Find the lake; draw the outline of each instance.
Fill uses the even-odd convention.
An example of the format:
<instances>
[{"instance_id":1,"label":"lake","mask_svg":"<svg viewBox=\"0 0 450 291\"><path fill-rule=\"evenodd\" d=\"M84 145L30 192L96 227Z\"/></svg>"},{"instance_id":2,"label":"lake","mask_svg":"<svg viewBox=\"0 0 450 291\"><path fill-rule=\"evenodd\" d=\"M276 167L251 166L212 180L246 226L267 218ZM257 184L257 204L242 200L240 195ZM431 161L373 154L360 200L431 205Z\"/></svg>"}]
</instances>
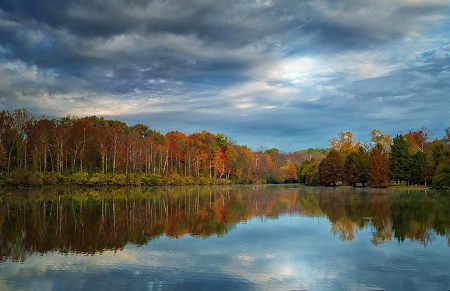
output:
<instances>
[{"instance_id":1,"label":"lake","mask_svg":"<svg viewBox=\"0 0 450 291\"><path fill-rule=\"evenodd\" d=\"M450 290L450 193L427 190L413 190L305 187L297 185L255 186L150 188L86 189L56 189L0 190L0 290Z\"/></svg>"}]
</instances>

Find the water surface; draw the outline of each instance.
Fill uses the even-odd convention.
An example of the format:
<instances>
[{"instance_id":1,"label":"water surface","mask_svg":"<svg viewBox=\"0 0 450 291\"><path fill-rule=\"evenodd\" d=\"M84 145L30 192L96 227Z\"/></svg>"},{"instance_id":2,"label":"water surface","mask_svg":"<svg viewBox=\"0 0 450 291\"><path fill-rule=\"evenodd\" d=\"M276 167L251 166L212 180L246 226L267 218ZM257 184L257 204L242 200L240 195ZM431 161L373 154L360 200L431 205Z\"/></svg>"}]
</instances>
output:
<instances>
[{"instance_id":1,"label":"water surface","mask_svg":"<svg viewBox=\"0 0 450 291\"><path fill-rule=\"evenodd\" d=\"M81 189L6 191L0 194L0 260L0 290L244 290L450 290L450 199L448 193L425 190L417 191L303 187L289 186L231 187L193 187L101 190Z\"/></svg>"}]
</instances>

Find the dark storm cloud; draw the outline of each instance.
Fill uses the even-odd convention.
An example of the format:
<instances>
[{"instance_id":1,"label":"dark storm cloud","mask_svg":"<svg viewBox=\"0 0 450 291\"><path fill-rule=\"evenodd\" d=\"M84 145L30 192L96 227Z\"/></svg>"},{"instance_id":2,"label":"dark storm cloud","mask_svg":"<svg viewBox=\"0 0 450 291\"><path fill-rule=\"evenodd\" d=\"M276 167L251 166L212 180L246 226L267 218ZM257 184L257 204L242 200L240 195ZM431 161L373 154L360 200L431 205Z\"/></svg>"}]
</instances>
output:
<instances>
[{"instance_id":1,"label":"dark storm cloud","mask_svg":"<svg viewBox=\"0 0 450 291\"><path fill-rule=\"evenodd\" d=\"M403 129L394 126L426 125L444 128L449 121L442 119L449 105L444 96L449 88L449 30L450 6L447 0L419 1L415 0L379 1L208 1L204 0L186 1L40 1L2 0L0 7L0 106L7 109L26 107L38 114L61 116L67 114L94 114L128 118L132 121L148 123L157 130L179 129L188 132L207 130L224 132L240 142L254 146L286 140L298 140L298 144L284 145L284 150L303 146L327 146L330 135L342 130L352 129L364 136L373 127L379 126L393 132ZM420 120L413 119L411 115L420 116ZM420 108L426 108L428 112L420 112ZM401 123L389 124L393 120Z\"/></svg>"}]
</instances>

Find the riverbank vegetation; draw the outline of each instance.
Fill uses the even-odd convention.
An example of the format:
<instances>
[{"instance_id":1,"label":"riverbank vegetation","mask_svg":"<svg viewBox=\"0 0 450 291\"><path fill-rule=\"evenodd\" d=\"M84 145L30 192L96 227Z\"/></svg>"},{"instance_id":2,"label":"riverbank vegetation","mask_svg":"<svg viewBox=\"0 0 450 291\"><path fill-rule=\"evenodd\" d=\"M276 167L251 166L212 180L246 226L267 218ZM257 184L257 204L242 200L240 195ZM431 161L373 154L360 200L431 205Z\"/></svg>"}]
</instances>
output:
<instances>
[{"instance_id":1,"label":"riverbank vegetation","mask_svg":"<svg viewBox=\"0 0 450 291\"><path fill-rule=\"evenodd\" d=\"M431 139L432 132L423 127L418 130L397 134L394 138L377 130L371 131L371 141L365 144L354 140L351 132L341 132L339 138L333 138L331 142L332 149L319 164L319 183L323 185L330 185L345 184L355 186L362 186L369 185L373 187L385 187L395 185L409 186L413 185L422 186L432 186L436 188L450 188L450 127L445 130L445 137L438 139Z\"/></svg>"},{"instance_id":2,"label":"riverbank vegetation","mask_svg":"<svg viewBox=\"0 0 450 291\"><path fill-rule=\"evenodd\" d=\"M370 142L364 143L354 140L352 132L346 131L332 138L328 149L308 149L284 154L275 148L269 149L262 147L254 151L247 146L237 144L223 133L214 134L206 131L188 134L174 130L163 134L140 123L131 126L120 120L111 120L96 116L80 117L69 116L58 119L50 119L44 116L37 118L23 108L12 111L0 110L0 185L28 186L61 185L104 186L108 185L125 186L191 185L273 183L299 182L308 185L343 185L384 187L392 184L401 185L431 185L443 188L450 188L450 127L446 129L446 136L431 140L431 132L423 128L398 134L394 139L378 130L372 130Z\"/></svg>"}]
</instances>

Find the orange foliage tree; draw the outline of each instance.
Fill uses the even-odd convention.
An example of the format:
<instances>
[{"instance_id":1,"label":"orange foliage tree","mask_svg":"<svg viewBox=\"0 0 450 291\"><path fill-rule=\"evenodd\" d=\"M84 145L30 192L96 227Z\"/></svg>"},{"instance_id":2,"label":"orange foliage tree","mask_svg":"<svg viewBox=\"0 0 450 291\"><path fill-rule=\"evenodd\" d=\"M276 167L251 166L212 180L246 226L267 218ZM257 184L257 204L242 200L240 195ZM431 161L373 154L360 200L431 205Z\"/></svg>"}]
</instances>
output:
<instances>
[{"instance_id":1,"label":"orange foliage tree","mask_svg":"<svg viewBox=\"0 0 450 291\"><path fill-rule=\"evenodd\" d=\"M389 156L387 152L385 152L383 146L380 144L376 144L372 149L369 155L368 168L368 180L369 184L373 187L384 187L388 186L389 182Z\"/></svg>"}]
</instances>

